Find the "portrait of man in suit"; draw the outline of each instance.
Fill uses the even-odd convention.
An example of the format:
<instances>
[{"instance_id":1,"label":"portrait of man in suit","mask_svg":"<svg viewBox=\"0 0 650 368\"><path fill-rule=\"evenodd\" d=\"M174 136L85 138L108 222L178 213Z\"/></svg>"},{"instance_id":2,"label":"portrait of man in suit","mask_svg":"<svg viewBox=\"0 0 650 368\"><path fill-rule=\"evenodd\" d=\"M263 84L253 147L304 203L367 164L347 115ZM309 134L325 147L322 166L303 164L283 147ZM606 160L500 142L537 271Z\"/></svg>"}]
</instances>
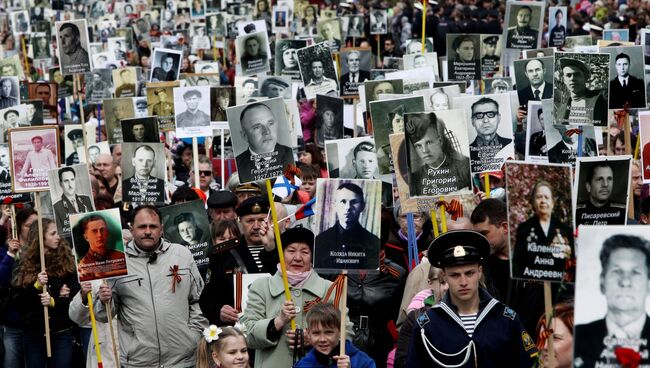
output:
<instances>
[{"instance_id":1,"label":"portrait of man in suit","mask_svg":"<svg viewBox=\"0 0 650 368\"><path fill-rule=\"evenodd\" d=\"M615 59L615 67L617 75L614 79L610 80L609 105L609 109L619 109L628 104L630 108L646 108L645 87L643 77L638 78L630 74L631 60L630 56L625 53L619 53Z\"/></svg>"},{"instance_id":2,"label":"portrait of man in suit","mask_svg":"<svg viewBox=\"0 0 650 368\"><path fill-rule=\"evenodd\" d=\"M553 97L553 83L545 80L545 65L542 59L532 59L524 62L524 69L525 75L529 83L529 85L517 90L520 106L528 106L528 100L535 100L539 101L542 99L548 99Z\"/></svg>"},{"instance_id":3,"label":"portrait of man in suit","mask_svg":"<svg viewBox=\"0 0 650 368\"><path fill-rule=\"evenodd\" d=\"M364 81L370 78L370 71L360 69L361 59L361 52L356 49L345 54L345 61L349 71L341 76L340 83L343 95L357 95L359 86L363 84Z\"/></svg>"},{"instance_id":4,"label":"portrait of man in suit","mask_svg":"<svg viewBox=\"0 0 650 368\"><path fill-rule=\"evenodd\" d=\"M512 143L512 138L502 137L497 132L500 122L499 104L495 100L489 97L483 97L471 105L471 122L476 131L477 136L470 145L470 155L472 163L472 172L478 172L482 171L479 167L486 163L496 156L501 150Z\"/></svg>"},{"instance_id":5,"label":"portrait of man in suit","mask_svg":"<svg viewBox=\"0 0 650 368\"><path fill-rule=\"evenodd\" d=\"M266 177L265 173L276 172L282 172L288 163L294 162L292 149L277 142L278 138L278 129L279 121L274 115L270 107L263 103L252 103L244 108L240 114L239 118L241 126L241 132L243 139L248 143L248 149L243 152L236 157L236 162L238 170L240 174L241 182L254 181L256 176Z\"/></svg>"},{"instance_id":6,"label":"portrait of man in suit","mask_svg":"<svg viewBox=\"0 0 650 368\"><path fill-rule=\"evenodd\" d=\"M632 346L640 351L647 351L650 334L650 318L646 311L646 302L650 288L650 245L647 240L637 235L619 234L614 234L605 239L599 254L600 263L602 268L599 279L600 291L606 300L607 311L604 317L588 323L575 325L575 338L576 343L574 357L576 362L581 361L584 367L591 367L608 364L615 360L614 348L624 342L626 346ZM647 364L647 358L641 360L641 364Z\"/></svg>"},{"instance_id":7,"label":"portrait of man in suit","mask_svg":"<svg viewBox=\"0 0 650 368\"><path fill-rule=\"evenodd\" d=\"M60 234L68 234L71 232L70 228L69 215L72 214L89 212L94 210L94 206L90 197L83 195L77 193L77 188L76 179L77 175L74 168L67 166L58 170L58 174L59 184L63 191L61 198L53 206L56 222Z\"/></svg>"},{"instance_id":8,"label":"portrait of man in suit","mask_svg":"<svg viewBox=\"0 0 650 368\"><path fill-rule=\"evenodd\" d=\"M122 186L124 202L141 203L160 203L164 202L164 180L151 175L155 166L156 160L154 149L148 145L144 144L137 147L134 151L131 163L134 169L134 175L125 179Z\"/></svg>"}]
</instances>

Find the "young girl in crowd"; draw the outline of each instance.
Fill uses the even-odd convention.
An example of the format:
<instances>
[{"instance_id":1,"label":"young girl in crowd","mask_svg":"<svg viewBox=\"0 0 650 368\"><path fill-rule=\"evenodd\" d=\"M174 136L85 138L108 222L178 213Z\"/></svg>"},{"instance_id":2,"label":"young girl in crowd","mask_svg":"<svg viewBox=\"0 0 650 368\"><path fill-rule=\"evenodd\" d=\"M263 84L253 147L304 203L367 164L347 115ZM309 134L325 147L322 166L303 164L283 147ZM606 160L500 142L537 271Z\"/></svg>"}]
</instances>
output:
<instances>
[{"instance_id":1,"label":"young girl in crowd","mask_svg":"<svg viewBox=\"0 0 650 368\"><path fill-rule=\"evenodd\" d=\"M236 327L225 327L222 329L212 325L204 330L203 337L199 343L197 351L197 368L249 368L249 359L246 341L244 334Z\"/></svg>"},{"instance_id":2,"label":"young girl in crowd","mask_svg":"<svg viewBox=\"0 0 650 368\"><path fill-rule=\"evenodd\" d=\"M26 368L47 367L47 361L44 334L44 319L43 306L47 306L49 311L50 338L52 349L51 368L70 368L74 342L73 332L74 324L67 315L71 298L80 290L75 269L75 264L70 245L58 235L57 228L53 220L44 218L42 222L46 271L40 271L39 230L37 221L30 227L27 245L23 247L18 265L13 275L12 285L15 291L15 303L21 312L24 323L23 337Z\"/></svg>"}]
</instances>

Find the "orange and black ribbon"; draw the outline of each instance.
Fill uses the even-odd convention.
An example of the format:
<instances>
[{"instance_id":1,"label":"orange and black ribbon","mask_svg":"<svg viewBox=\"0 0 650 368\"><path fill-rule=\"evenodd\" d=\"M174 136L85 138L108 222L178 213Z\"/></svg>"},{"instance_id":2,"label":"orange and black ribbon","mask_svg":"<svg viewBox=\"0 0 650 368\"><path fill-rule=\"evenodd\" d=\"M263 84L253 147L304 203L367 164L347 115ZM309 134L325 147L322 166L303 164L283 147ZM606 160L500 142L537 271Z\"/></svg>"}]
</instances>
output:
<instances>
[{"instance_id":1,"label":"orange and black ribbon","mask_svg":"<svg viewBox=\"0 0 650 368\"><path fill-rule=\"evenodd\" d=\"M574 128L566 130L565 135L569 137L570 137L575 134L580 134L584 131L581 129L577 128Z\"/></svg>"},{"instance_id":2,"label":"orange and black ribbon","mask_svg":"<svg viewBox=\"0 0 650 368\"><path fill-rule=\"evenodd\" d=\"M393 278L397 279L400 275L400 271L395 268L385 264L385 258L386 260L385 251L383 250L381 251L380 252L380 272L390 274Z\"/></svg>"},{"instance_id":3,"label":"orange and black ribbon","mask_svg":"<svg viewBox=\"0 0 650 368\"><path fill-rule=\"evenodd\" d=\"M172 278L172 292L175 293L176 285L176 284L181 282L181 277L179 273L179 266L177 265L173 265L175 266L170 266L170 270Z\"/></svg>"},{"instance_id":4,"label":"orange and black ribbon","mask_svg":"<svg viewBox=\"0 0 650 368\"><path fill-rule=\"evenodd\" d=\"M341 274L336 277L332 284L327 291L324 299L319 297L313 300L306 303L303 308L304 312L306 313L315 305L322 302L327 302L330 298L332 293L335 292L334 302L333 304L338 308L342 296L343 286L347 279L345 275Z\"/></svg>"},{"instance_id":5,"label":"orange and black ribbon","mask_svg":"<svg viewBox=\"0 0 650 368\"><path fill-rule=\"evenodd\" d=\"M285 170L283 175L290 181L292 185L295 185L295 176L302 176L302 172L301 171L297 166L292 164L288 164Z\"/></svg>"},{"instance_id":6,"label":"orange and black ribbon","mask_svg":"<svg viewBox=\"0 0 650 368\"><path fill-rule=\"evenodd\" d=\"M235 302L234 309L239 313L243 312L242 311L242 279L243 281L242 272L238 270L236 270L234 275L235 285Z\"/></svg>"},{"instance_id":7,"label":"orange and black ribbon","mask_svg":"<svg viewBox=\"0 0 650 368\"><path fill-rule=\"evenodd\" d=\"M450 216L453 221L456 221L458 217L463 217L463 208L462 203L455 198L448 202L444 200L438 200L436 203L436 207L445 206L445 210Z\"/></svg>"}]
</instances>

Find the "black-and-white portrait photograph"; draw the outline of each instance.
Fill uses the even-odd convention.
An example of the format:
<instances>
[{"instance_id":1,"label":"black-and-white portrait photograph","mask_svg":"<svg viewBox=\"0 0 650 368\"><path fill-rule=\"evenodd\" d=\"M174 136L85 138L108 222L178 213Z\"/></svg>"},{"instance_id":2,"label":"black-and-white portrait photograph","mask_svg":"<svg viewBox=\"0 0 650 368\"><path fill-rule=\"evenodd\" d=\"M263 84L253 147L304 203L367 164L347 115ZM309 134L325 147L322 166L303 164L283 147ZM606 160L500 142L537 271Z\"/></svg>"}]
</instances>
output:
<instances>
[{"instance_id":1,"label":"black-and-white portrait photograph","mask_svg":"<svg viewBox=\"0 0 650 368\"><path fill-rule=\"evenodd\" d=\"M590 46L594 43L591 35L582 35L580 36L567 36L565 39L565 44L564 51L570 51L578 47L586 46Z\"/></svg>"},{"instance_id":2,"label":"black-and-white portrait photograph","mask_svg":"<svg viewBox=\"0 0 650 368\"><path fill-rule=\"evenodd\" d=\"M158 116L159 130L162 132L175 130L174 99L174 88L179 86L179 81L169 82L147 83L147 95L148 111L150 116Z\"/></svg>"},{"instance_id":3,"label":"black-and-white portrait photograph","mask_svg":"<svg viewBox=\"0 0 650 368\"><path fill-rule=\"evenodd\" d=\"M350 138L326 141L325 146L325 151L327 155L327 166L330 178L372 179L376 178L379 174L374 140L372 136L363 136L365 137Z\"/></svg>"},{"instance_id":4,"label":"black-and-white portrait photograph","mask_svg":"<svg viewBox=\"0 0 650 368\"><path fill-rule=\"evenodd\" d=\"M594 157L579 158L576 163L576 196L574 205L575 211L575 226L584 225L626 225L629 187L629 179L631 175L631 156L615 156L606 158Z\"/></svg>"},{"instance_id":5,"label":"black-and-white portrait photograph","mask_svg":"<svg viewBox=\"0 0 650 368\"><path fill-rule=\"evenodd\" d=\"M0 144L0 200L3 203L9 203L26 202L31 201L31 197L29 193L17 194L12 194L12 185L10 159L10 153L8 144Z\"/></svg>"},{"instance_id":6,"label":"black-and-white portrait photograph","mask_svg":"<svg viewBox=\"0 0 650 368\"><path fill-rule=\"evenodd\" d=\"M295 81L301 81L299 63L296 51L307 46L307 40L281 39L283 40L276 40L275 45L275 75L279 75L291 77Z\"/></svg>"},{"instance_id":7,"label":"black-and-white portrait photograph","mask_svg":"<svg viewBox=\"0 0 650 368\"><path fill-rule=\"evenodd\" d=\"M337 51L341 48L342 43L342 39L341 24L340 18L334 18L330 19L322 20L317 23L317 30L323 41L327 43L333 53Z\"/></svg>"},{"instance_id":8,"label":"black-and-white portrait photograph","mask_svg":"<svg viewBox=\"0 0 650 368\"><path fill-rule=\"evenodd\" d=\"M146 96L141 96L139 97L134 97L132 98L134 109L134 117L139 118L148 116L148 105Z\"/></svg>"},{"instance_id":9,"label":"black-and-white portrait photograph","mask_svg":"<svg viewBox=\"0 0 650 368\"><path fill-rule=\"evenodd\" d=\"M499 71L501 66L500 60L503 49L503 41L501 43L502 35L482 34L480 36L481 73L481 77L491 77L500 72Z\"/></svg>"},{"instance_id":10,"label":"black-and-white portrait photograph","mask_svg":"<svg viewBox=\"0 0 650 368\"><path fill-rule=\"evenodd\" d=\"M164 203L165 197L166 160L163 143L122 143L122 157L121 164L123 181L122 184L122 194L123 202L138 204L160 204Z\"/></svg>"},{"instance_id":11,"label":"black-and-white portrait photograph","mask_svg":"<svg viewBox=\"0 0 650 368\"><path fill-rule=\"evenodd\" d=\"M196 74L218 74L219 72L219 63L217 62L205 61L198 60L194 65L194 69Z\"/></svg>"},{"instance_id":12,"label":"black-and-white portrait photograph","mask_svg":"<svg viewBox=\"0 0 650 368\"><path fill-rule=\"evenodd\" d=\"M227 120L226 109L229 107L235 106L235 87L225 86L221 86L217 87L212 87L210 90L210 101L211 111L210 118L211 122L226 122Z\"/></svg>"},{"instance_id":13,"label":"black-and-white portrait photograph","mask_svg":"<svg viewBox=\"0 0 650 368\"><path fill-rule=\"evenodd\" d=\"M576 157L594 157L598 156L598 151L595 136L595 130L593 126L561 125L554 125L552 119L544 119L544 129L548 151L548 162L553 163L568 163L575 165Z\"/></svg>"},{"instance_id":14,"label":"black-and-white portrait photograph","mask_svg":"<svg viewBox=\"0 0 650 368\"><path fill-rule=\"evenodd\" d=\"M109 143L114 144L122 143L122 135L121 120L135 117L135 113L133 104L131 98L121 98L117 99L105 99L103 109L104 109L106 129Z\"/></svg>"},{"instance_id":15,"label":"black-and-white portrait photograph","mask_svg":"<svg viewBox=\"0 0 650 368\"><path fill-rule=\"evenodd\" d=\"M650 337L650 309L648 305L650 270L648 263L650 259L650 245L647 232L642 226L611 226L591 226L581 228L579 239L580 255L577 261L577 276L575 288L575 309L574 362L581 363L583 367L620 366L616 351L623 346L633 351L638 357L639 366L644 366L650 363L648 344Z\"/></svg>"},{"instance_id":16,"label":"black-and-white portrait photograph","mask_svg":"<svg viewBox=\"0 0 650 368\"><path fill-rule=\"evenodd\" d=\"M29 126L27 119L27 112L26 105L23 104L3 109L0 109L0 130L2 134L0 138L0 142L4 143L8 142L8 129Z\"/></svg>"},{"instance_id":17,"label":"black-and-white portrait photograph","mask_svg":"<svg viewBox=\"0 0 650 368\"><path fill-rule=\"evenodd\" d=\"M360 15L348 15L348 20L347 37L365 37L365 23L364 16Z\"/></svg>"},{"instance_id":18,"label":"black-and-white portrait photograph","mask_svg":"<svg viewBox=\"0 0 650 368\"><path fill-rule=\"evenodd\" d=\"M225 27L224 14L220 12L212 13L206 15L206 32L208 36L213 37L224 37L225 33Z\"/></svg>"},{"instance_id":19,"label":"black-and-white portrait photograph","mask_svg":"<svg viewBox=\"0 0 650 368\"><path fill-rule=\"evenodd\" d=\"M60 66L62 74L65 75L91 72L91 67L88 50L89 44L87 29L87 21L84 19L73 20L60 22L55 23Z\"/></svg>"},{"instance_id":20,"label":"black-and-white portrait photograph","mask_svg":"<svg viewBox=\"0 0 650 368\"><path fill-rule=\"evenodd\" d=\"M545 57L541 58L534 58L514 61L514 69L515 83L517 87L517 92L520 106L528 106L528 101L533 100L539 101L543 99L548 99L553 98L553 75L554 61L553 57Z\"/></svg>"},{"instance_id":21,"label":"black-and-white portrait photograph","mask_svg":"<svg viewBox=\"0 0 650 368\"><path fill-rule=\"evenodd\" d=\"M105 99L109 99L112 97L111 86L111 69L105 68L107 69L95 69L91 72L85 74L86 90L86 97L89 102L96 103L101 103Z\"/></svg>"},{"instance_id":22,"label":"black-and-white portrait photograph","mask_svg":"<svg viewBox=\"0 0 650 368\"><path fill-rule=\"evenodd\" d=\"M512 78L508 77L497 77L493 78L483 78L483 84L482 88L483 94L498 94L507 93L512 90Z\"/></svg>"},{"instance_id":23,"label":"black-and-white portrait photograph","mask_svg":"<svg viewBox=\"0 0 650 368\"><path fill-rule=\"evenodd\" d=\"M453 194L457 195L471 193L469 146L465 114L464 110L446 110L433 113L407 113L404 117L408 173L409 193L411 197L423 196L434 197Z\"/></svg>"},{"instance_id":24,"label":"black-and-white portrait photograph","mask_svg":"<svg viewBox=\"0 0 650 368\"><path fill-rule=\"evenodd\" d=\"M26 107L26 124L30 126L36 126L44 124L43 113L43 100L26 100L22 102Z\"/></svg>"},{"instance_id":25,"label":"black-and-white portrait photograph","mask_svg":"<svg viewBox=\"0 0 650 368\"><path fill-rule=\"evenodd\" d=\"M405 44L405 48L404 55L411 54L418 54L422 53L422 42L421 38L415 38L413 39L408 39ZM425 39L424 51L425 53L430 52L434 52L433 42L433 38L429 37ZM478 47L477 50L478 53Z\"/></svg>"},{"instance_id":26,"label":"black-and-white portrait photograph","mask_svg":"<svg viewBox=\"0 0 650 368\"><path fill-rule=\"evenodd\" d=\"M448 61L447 65L448 75L448 80L473 80L480 79L481 74L480 69L481 58L480 49L480 36L467 34L447 34L447 53Z\"/></svg>"},{"instance_id":27,"label":"black-and-white portrait photograph","mask_svg":"<svg viewBox=\"0 0 650 368\"><path fill-rule=\"evenodd\" d=\"M307 99L313 99L318 94L338 96L338 82L337 71L332 58L329 46L325 41L318 44L310 46L297 50L297 54L302 80L305 85L304 89Z\"/></svg>"},{"instance_id":28,"label":"black-and-white portrait photograph","mask_svg":"<svg viewBox=\"0 0 650 368\"><path fill-rule=\"evenodd\" d=\"M295 163L291 143L290 127L287 117L285 104L281 98L276 98L227 108L227 119L229 124L238 173L241 183L274 178L282 175L287 165Z\"/></svg>"},{"instance_id":29,"label":"black-and-white portrait photograph","mask_svg":"<svg viewBox=\"0 0 650 368\"><path fill-rule=\"evenodd\" d=\"M544 128L544 111L542 102L539 101L532 100L528 102L526 130L526 141L525 162L542 163L548 162L548 151L549 147L546 141L546 136Z\"/></svg>"},{"instance_id":30,"label":"black-and-white portrait photograph","mask_svg":"<svg viewBox=\"0 0 650 368\"><path fill-rule=\"evenodd\" d=\"M267 50L269 44L267 32L263 31L244 35L237 37L236 44L236 50L241 65L242 75L246 76L259 74L270 70L269 57Z\"/></svg>"},{"instance_id":31,"label":"black-and-white portrait photograph","mask_svg":"<svg viewBox=\"0 0 650 368\"><path fill-rule=\"evenodd\" d=\"M315 269L332 270L376 270L379 266L381 195L381 181L377 180L342 179L318 179L316 193L316 211L321 215L317 217L317 234L315 238L315 243L313 260Z\"/></svg>"},{"instance_id":32,"label":"black-and-white portrait photograph","mask_svg":"<svg viewBox=\"0 0 650 368\"><path fill-rule=\"evenodd\" d=\"M210 136L212 132L210 125L210 87L204 86L196 86L192 87L180 87L174 88L174 102L176 117L176 133L179 138Z\"/></svg>"},{"instance_id":33,"label":"black-and-white portrait photograph","mask_svg":"<svg viewBox=\"0 0 650 368\"><path fill-rule=\"evenodd\" d=\"M154 82L174 81L178 79L180 72L182 52L180 51L169 49L157 48L153 50L151 73L149 81Z\"/></svg>"},{"instance_id":34,"label":"black-and-white portrait photograph","mask_svg":"<svg viewBox=\"0 0 650 368\"><path fill-rule=\"evenodd\" d=\"M256 101L264 99L259 96L259 85L257 77L245 77L235 76L236 103L238 105Z\"/></svg>"},{"instance_id":35,"label":"black-and-white portrait photograph","mask_svg":"<svg viewBox=\"0 0 650 368\"><path fill-rule=\"evenodd\" d=\"M394 173L393 160L390 148L390 143L388 138L389 134L403 132L404 130L404 117L406 113L424 112L424 100L422 96L405 96L400 98L374 101L370 102L370 114L373 124L373 131L377 148L377 152L379 169L379 173L383 175Z\"/></svg>"},{"instance_id":36,"label":"black-and-white portrait photograph","mask_svg":"<svg viewBox=\"0 0 650 368\"><path fill-rule=\"evenodd\" d=\"M506 42L506 48L515 49L526 49L539 48L541 45L541 38L540 33L543 29L544 11L544 2L538 2L510 1L506 3L506 15L504 31Z\"/></svg>"},{"instance_id":37,"label":"black-and-white portrait photograph","mask_svg":"<svg viewBox=\"0 0 650 368\"><path fill-rule=\"evenodd\" d=\"M365 97L366 109L367 112L370 112L370 102L380 100L379 95L386 94L403 94L403 80L399 79L394 79L388 80L384 79L382 80L377 80L367 81L363 84Z\"/></svg>"},{"instance_id":38,"label":"black-and-white portrait photograph","mask_svg":"<svg viewBox=\"0 0 650 368\"><path fill-rule=\"evenodd\" d=\"M85 149L84 138L81 124L65 124L63 127L64 142L63 147L63 156L65 159L65 164L69 166L87 162Z\"/></svg>"},{"instance_id":39,"label":"black-and-white portrait photograph","mask_svg":"<svg viewBox=\"0 0 650 368\"><path fill-rule=\"evenodd\" d=\"M121 120L123 142L128 143L156 143L160 142L158 126L156 117L150 116L139 118L125 119Z\"/></svg>"},{"instance_id":40,"label":"black-and-white portrait photograph","mask_svg":"<svg viewBox=\"0 0 650 368\"><path fill-rule=\"evenodd\" d=\"M210 237L210 223L202 200L195 200L161 208L162 222L164 230L164 238L174 243L180 244L188 248L191 252L198 268L203 271L207 268L209 261L208 248L211 244Z\"/></svg>"},{"instance_id":41,"label":"black-and-white portrait photograph","mask_svg":"<svg viewBox=\"0 0 650 368\"><path fill-rule=\"evenodd\" d=\"M406 70L422 68L429 67L433 69L436 76L439 76L438 61L437 53L433 52L432 54L428 52L423 54L407 54L403 56L403 69Z\"/></svg>"},{"instance_id":42,"label":"black-and-white portrait photograph","mask_svg":"<svg viewBox=\"0 0 650 368\"><path fill-rule=\"evenodd\" d=\"M604 29L603 31L602 40L606 41L623 42L629 42L629 29L624 29L620 28L618 29Z\"/></svg>"},{"instance_id":43,"label":"black-and-white portrait photograph","mask_svg":"<svg viewBox=\"0 0 650 368\"><path fill-rule=\"evenodd\" d=\"M285 7L280 8L278 7L274 7L272 15L272 28L273 32L280 33L288 33L289 27L288 15L291 11Z\"/></svg>"},{"instance_id":44,"label":"black-and-white portrait photograph","mask_svg":"<svg viewBox=\"0 0 650 368\"><path fill-rule=\"evenodd\" d=\"M317 143L321 146L328 140L342 139L343 137L344 126L343 125L344 103L343 99L336 97L332 97L324 95L316 95L316 135Z\"/></svg>"},{"instance_id":45,"label":"black-and-white portrait photograph","mask_svg":"<svg viewBox=\"0 0 650 368\"><path fill-rule=\"evenodd\" d=\"M377 34L386 34L388 31L388 15L386 9L372 8L370 10L370 34L374 35Z\"/></svg>"},{"instance_id":46,"label":"black-and-white portrait photograph","mask_svg":"<svg viewBox=\"0 0 650 368\"><path fill-rule=\"evenodd\" d=\"M20 98L18 78L16 77L0 77L0 109L4 109L10 107L18 105L20 102Z\"/></svg>"},{"instance_id":47,"label":"black-and-white portrait photograph","mask_svg":"<svg viewBox=\"0 0 650 368\"><path fill-rule=\"evenodd\" d=\"M629 108L646 108L646 93L644 79L643 46L622 46L618 47L609 47L601 48L601 51L610 54L609 75L609 109L621 109L627 106Z\"/></svg>"},{"instance_id":48,"label":"black-and-white portrait photograph","mask_svg":"<svg viewBox=\"0 0 650 368\"><path fill-rule=\"evenodd\" d=\"M291 99L292 85L291 79L289 77L277 76L260 76L259 81L260 88L259 89L259 95L263 97L273 98L280 97L286 100Z\"/></svg>"},{"instance_id":49,"label":"black-and-white portrait photograph","mask_svg":"<svg viewBox=\"0 0 650 368\"><path fill-rule=\"evenodd\" d=\"M548 29L549 27L548 43L549 47L556 47L560 48L564 46L566 35L567 37L567 20L568 16L567 7L563 6L554 6L549 8L549 22Z\"/></svg>"},{"instance_id":50,"label":"black-and-white portrait photograph","mask_svg":"<svg viewBox=\"0 0 650 368\"><path fill-rule=\"evenodd\" d=\"M30 18L28 10L21 10L19 11L11 12L11 21L13 34L18 35L26 34L30 32Z\"/></svg>"},{"instance_id":51,"label":"black-and-white portrait photograph","mask_svg":"<svg viewBox=\"0 0 650 368\"><path fill-rule=\"evenodd\" d=\"M135 97L138 89L137 84L138 84L136 68L134 67L127 67L125 68L112 70L113 81L115 88L115 98L126 97Z\"/></svg>"},{"instance_id":52,"label":"black-and-white portrait photograph","mask_svg":"<svg viewBox=\"0 0 650 368\"><path fill-rule=\"evenodd\" d=\"M591 125L596 126L606 126L607 121L609 78L609 65L610 55L605 53L598 54L566 53L556 52L555 57L554 105L553 116L555 124Z\"/></svg>"},{"instance_id":53,"label":"black-and-white portrait photograph","mask_svg":"<svg viewBox=\"0 0 650 368\"><path fill-rule=\"evenodd\" d=\"M518 161L508 161L505 166L506 198L508 212L509 244L511 252L510 263L512 278L517 279L559 282L573 282L575 277L575 259L574 234L571 205L572 191L572 170L568 165L536 164Z\"/></svg>"},{"instance_id":54,"label":"black-and-white portrait photograph","mask_svg":"<svg viewBox=\"0 0 650 368\"><path fill-rule=\"evenodd\" d=\"M533 49L526 50L523 50L522 52L524 56L524 59L535 58L551 57L554 56L555 50L555 48L551 47L547 48Z\"/></svg>"},{"instance_id":55,"label":"black-and-white portrait photograph","mask_svg":"<svg viewBox=\"0 0 650 368\"><path fill-rule=\"evenodd\" d=\"M61 72L59 66L54 68L50 68L48 72L49 76L49 80L57 83L58 89L57 87L58 98L64 98L73 95L74 80L72 75L68 75L64 76ZM86 98L88 98L88 94L86 92Z\"/></svg>"},{"instance_id":56,"label":"black-and-white portrait photograph","mask_svg":"<svg viewBox=\"0 0 650 368\"><path fill-rule=\"evenodd\" d=\"M340 84L341 88L341 96L358 96L360 87L364 82L370 78L370 70L372 66L372 56L371 49L367 48L345 48L341 50L341 70Z\"/></svg>"},{"instance_id":57,"label":"black-and-white portrait photograph","mask_svg":"<svg viewBox=\"0 0 650 368\"><path fill-rule=\"evenodd\" d=\"M0 61L0 76L16 76L21 80L25 78L25 76L21 61L18 55L15 55L10 57L6 57Z\"/></svg>"},{"instance_id":58,"label":"black-and-white portrait photograph","mask_svg":"<svg viewBox=\"0 0 650 368\"><path fill-rule=\"evenodd\" d=\"M424 112L432 112L451 109L451 101L460 95L460 87L457 85L448 85L450 86L418 90L413 92L414 95L423 96L425 105Z\"/></svg>"},{"instance_id":59,"label":"black-and-white portrait photograph","mask_svg":"<svg viewBox=\"0 0 650 368\"><path fill-rule=\"evenodd\" d=\"M123 37L109 37L108 40L108 49L113 55L114 60L126 60L127 49L128 51L126 39Z\"/></svg>"},{"instance_id":60,"label":"black-and-white portrait photograph","mask_svg":"<svg viewBox=\"0 0 650 368\"><path fill-rule=\"evenodd\" d=\"M205 25L202 23L192 25L191 44L191 52L195 54L199 53L199 50L207 50L211 48L211 38L207 35Z\"/></svg>"},{"instance_id":61,"label":"black-and-white portrait photograph","mask_svg":"<svg viewBox=\"0 0 650 368\"><path fill-rule=\"evenodd\" d=\"M48 174L50 194L53 204L54 215L59 234L66 236L70 236L71 230L69 218L70 214L84 213L94 211L95 207L92 198L92 194L88 166L84 164L67 166L50 170Z\"/></svg>"},{"instance_id":62,"label":"black-and-white portrait photograph","mask_svg":"<svg viewBox=\"0 0 650 368\"><path fill-rule=\"evenodd\" d=\"M515 157L514 152L513 125L510 117L512 113L509 94L473 96L461 96L453 100L453 108L466 110L466 120L471 123L468 124L470 144L469 148L472 165L472 173L499 171L507 159Z\"/></svg>"},{"instance_id":63,"label":"black-and-white portrait photograph","mask_svg":"<svg viewBox=\"0 0 650 368\"><path fill-rule=\"evenodd\" d=\"M50 59L52 56L50 45L50 38L47 33L36 33L32 36L31 41L33 53L33 58L37 60L42 59Z\"/></svg>"},{"instance_id":64,"label":"black-and-white portrait photograph","mask_svg":"<svg viewBox=\"0 0 650 368\"><path fill-rule=\"evenodd\" d=\"M38 99L43 101L43 116L45 124L56 124L58 117L58 97L57 95L58 91L57 84L53 82L27 82L28 99Z\"/></svg>"},{"instance_id":65,"label":"black-and-white portrait photograph","mask_svg":"<svg viewBox=\"0 0 650 368\"><path fill-rule=\"evenodd\" d=\"M108 68L112 63L116 61L113 53L109 51L101 52L95 52L91 51L90 56L91 54L91 61L92 69L104 68Z\"/></svg>"}]
</instances>

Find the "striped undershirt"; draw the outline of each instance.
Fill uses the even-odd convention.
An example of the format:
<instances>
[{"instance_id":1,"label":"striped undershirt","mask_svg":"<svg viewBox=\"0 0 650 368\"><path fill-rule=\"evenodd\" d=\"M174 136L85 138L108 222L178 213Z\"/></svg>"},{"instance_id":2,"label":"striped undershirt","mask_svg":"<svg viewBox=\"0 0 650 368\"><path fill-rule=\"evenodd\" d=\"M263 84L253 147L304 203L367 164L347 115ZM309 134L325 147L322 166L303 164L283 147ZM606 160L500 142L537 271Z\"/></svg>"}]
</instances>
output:
<instances>
[{"instance_id":1,"label":"striped undershirt","mask_svg":"<svg viewBox=\"0 0 650 368\"><path fill-rule=\"evenodd\" d=\"M477 313L473 313L475 314L461 314L459 315L464 327L470 338L473 336L473 331L474 333L477 317Z\"/></svg>"},{"instance_id":2,"label":"striped undershirt","mask_svg":"<svg viewBox=\"0 0 650 368\"><path fill-rule=\"evenodd\" d=\"M260 254L263 248L265 247L262 245L254 245L248 244L248 248L254 260L257 265L259 270L262 270L262 263L260 259Z\"/></svg>"}]
</instances>

